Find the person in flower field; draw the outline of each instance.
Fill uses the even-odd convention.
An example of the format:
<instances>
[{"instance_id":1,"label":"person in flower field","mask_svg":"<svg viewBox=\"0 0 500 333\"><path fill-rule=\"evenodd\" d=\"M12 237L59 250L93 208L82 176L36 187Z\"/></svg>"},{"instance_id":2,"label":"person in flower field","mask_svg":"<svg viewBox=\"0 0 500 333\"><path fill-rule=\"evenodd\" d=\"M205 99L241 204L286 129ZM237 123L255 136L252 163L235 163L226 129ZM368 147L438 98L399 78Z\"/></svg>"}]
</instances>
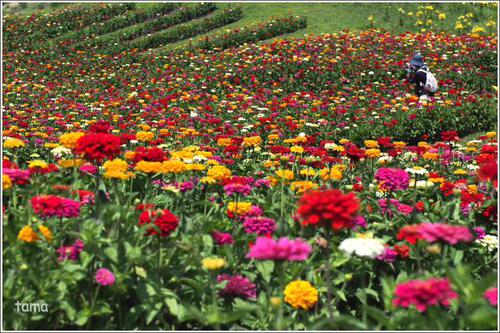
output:
<instances>
[{"instance_id":1,"label":"person in flower field","mask_svg":"<svg viewBox=\"0 0 500 333\"><path fill-rule=\"evenodd\" d=\"M424 99L428 96L433 96L436 91L437 91L438 87L437 81L434 75L430 71L426 64L425 64L423 56L419 53L416 53L411 60L406 66L407 77L410 83L415 84L415 94L419 97Z\"/></svg>"}]
</instances>

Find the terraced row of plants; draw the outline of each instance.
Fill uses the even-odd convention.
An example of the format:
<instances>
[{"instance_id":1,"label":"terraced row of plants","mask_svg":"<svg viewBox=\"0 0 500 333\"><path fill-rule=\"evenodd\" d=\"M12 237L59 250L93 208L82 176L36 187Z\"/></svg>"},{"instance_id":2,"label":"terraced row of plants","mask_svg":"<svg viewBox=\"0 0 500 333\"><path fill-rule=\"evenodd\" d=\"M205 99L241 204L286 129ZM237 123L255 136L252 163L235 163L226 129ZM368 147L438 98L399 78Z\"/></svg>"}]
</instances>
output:
<instances>
[{"instance_id":1,"label":"terraced row of plants","mask_svg":"<svg viewBox=\"0 0 500 333\"><path fill-rule=\"evenodd\" d=\"M3 39L3 46L8 49L24 48L29 45L61 35L65 33L79 29L94 23L105 21L122 14L136 7L134 3L127 3L119 4L107 3L93 6L70 6L54 13L41 16L32 15L26 19L22 19L16 16L4 18Z\"/></svg>"},{"instance_id":2,"label":"terraced row of plants","mask_svg":"<svg viewBox=\"0 0 500 333\"><path fill-rule=\"evenodd\" d=\"M106 35L76 44L75 47L82 49L89 47L93 47L106 48L113 52L116 48L115 43L121 44L121 48L127 48L128 44L122 44L138 38L150 36L150 34L174 27L173 31L179 28L173 26L176 26L207 15L215 11L217 7L214 3L206 3L193 6L179 8L172 13L144 23L127 27ZM218 15L225 15L225 12L222 12Z\"/></svg>"},{"instance_id":3,"label":"terraced row of plants","mask_svg":"<svg viewBox=\"0 0 500 333\"><path fill-rule=\"evenodd\" d=\"M273 19L253 25L249 27L235 29L226 33L213 35L202 38L196 43L192 44L190 48L208 50L216 48L227 48L241 45L245 43L255 42L275 37L286 33L290 33L306 27L307 23L305 17L282 17L284 18Z\"/></svg>"},{"instance_id":4,"label":"terraced row of plants","mask_svg":"<svg viewBox=\"0 0 500 333\"><path fill-rule=\"evenodd\" d=\"M95 36L107 34L132 25L150 21L162 16L170 13L178 7L175 3L161 3L154 6L143 8L139 8L128 11L122 15L120 15L104 22L97 22L83 29L71 31L66 34L50 40L52 44L68 45L83 39L94 38Z\"/></svg>"},{"instance_id":5,"label":"terraced row of plants","mask_svg":"<svg viewBox=\"0 0 500 333\"><path fill-rule=\"evenodd\" d=\"M212 3L191 4L187 6L180 6L173 3L163 3L144 8L137 8L134 3L124 6L111 4L96 6L69 6L52 14L38 17L33 15L25 21L11 16L5 18L7 42L6 49L34 52L45 54L49 51L61 54L94 48L108 54L126 51L131 48L142 50L158 48L209 32L240 20L244 16L240 7L217 10L216 4ZM257 22L250 27L236 29L228 33L205 37L194 44L187 47L204 49L217 48L227 48L274 37L299 30L306 26L306 18L292 17L284 17L263 22ZM24 28L16 29L17 25L23 25ZM26 32L23 38L19 31Z\"/></svg>"}]
</instances>

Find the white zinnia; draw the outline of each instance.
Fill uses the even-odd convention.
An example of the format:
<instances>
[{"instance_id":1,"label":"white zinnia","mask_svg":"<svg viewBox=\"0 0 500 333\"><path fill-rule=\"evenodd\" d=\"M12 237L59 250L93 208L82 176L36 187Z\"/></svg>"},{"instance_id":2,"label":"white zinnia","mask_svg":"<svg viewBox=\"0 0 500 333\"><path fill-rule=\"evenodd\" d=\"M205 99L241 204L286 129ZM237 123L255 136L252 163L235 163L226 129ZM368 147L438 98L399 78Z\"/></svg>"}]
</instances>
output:
<instances>
[{"instance_id":1,"label":"white zinnia","mask_svg":"<svg viewBox=\"0 0 500 333\"><path fill-rule=\"evenodd\" d=\"M405 171L411 174L422 175L427 175L429 172L424 168L406 168Z\"/></svg>"},{"instance_id":2,"label":"white zinnia","mask_svg":"<svg viewBox=\"0 0 500 333\"><path fill-rule=\"evenodd\" d=\"M356 255L362 257L368 257L373 259L380 255L384 252L385 248L381 241L376 239L368 238L349 238L342 241L339 246L339 249L344 252L348 255Z\"/></svg>"},{"instance_id":3,"label":"white zinnia","mask_svg":"<svg viewBox=\"0 0 500 333\"><path fill-rule=\"evenodd\" d=\"M481 239L476 240L476 243L478 243L489 250L494 250L498 248L498 240L497 236L491 235L487 235Z\"/></svg>"},{"instance_id":4,"label":"white zinnia","mask_svg":"<svg viewBox=\"0 0 500 333\"><path fill-rule=\"evenodd\" d=\"M57 158L59 158L65 155L68 155L72 153L71 149L66 148L62 146L58 146L60 147L53 148L51 151L52 154Z\"/></svg>"},{"instance_id":5,"label":"white zinnia","mask_svg":"<svg viewBox=\"0 0 500 333\"><path fill-rule=\"evenodd\" d=\"M416 183L416 188L418 189L422 189L429 188L434 186L434 183L430 181L426 180L418 180ZM411 180L410 181L409 186L410 188L415 186L415 180L413 179Z\"/></svg>"}]
</instances>

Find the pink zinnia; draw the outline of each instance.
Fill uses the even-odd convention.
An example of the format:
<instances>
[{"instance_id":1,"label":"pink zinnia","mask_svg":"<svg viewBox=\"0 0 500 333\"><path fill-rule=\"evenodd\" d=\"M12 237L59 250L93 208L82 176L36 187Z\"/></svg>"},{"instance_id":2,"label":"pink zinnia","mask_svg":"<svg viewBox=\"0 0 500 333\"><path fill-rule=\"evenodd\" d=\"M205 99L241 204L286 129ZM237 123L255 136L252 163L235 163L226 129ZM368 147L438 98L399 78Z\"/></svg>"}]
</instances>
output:
<instances>
[{"instance_id":1,"label":"pink zinnia","mask_svg":"<svg viewBox=\"0 0 500 333\"><path fill-rule=\"evenodd\" d=\"M85 164L81 166L79 170L84 173L90 174L93 175L97 174L98 170L98 168L94 165L90 163L85 163Z\"/></svg>"},{"instance_id":2,"label":"pink zinnia","mask_svg":"<svg viewBox=\"0 0 500 333\"><path fill-rule=\"evenodd\" d=\"M247 258L259 260L277 260L300 261L308 260L307 259L312 249L310 245L301 239L299 238L292 240L283 237L277 240L265 237L258 237L255 243L251 248L249 253L247 254Z\"/></svg>"},{"instance_id":3,"label":"pink zinnia","mask_svg":"<svg viewBox=\"0 0 500 333\"><path fill-rule=\"evenodd\" d=\"M276 229L276 223L274 219L262 216L257 217L248 217L244 219L243 226L246 233L254 233L258 235L265 235L273 233Z\"/></svg>"},{"instance_id":4,"label":"pink zinnia","mask_svg":"<svg viewBox=\"0 0 500 333\"><path fill-rule=\"evenodd\" d=\"M414 209L410 206L399 202L399 201L395 199L390 199L390 204L388 208L387 205L387 199L379 199L378 202L382 210L382 214L384 214L388 213L389 217L391 217L392 213L391 208L394 207L400 212L404 215L410 215L413 210Z\"/></svg>"},{"instance_id":5,"label":"pink zinnia","mask_svg":"<svg viewBox=\"0 0 500 333\"><path fill-rule=\"evenodd\" d=\"M14 183L20 185L22 185L27 184L30 178L30 170L25 170L9 168L3 168L2 170L2 174L9 176Z\"/></svg>"},{"instance_id":6,"label":"pink zinnia","mask_svg":"<svg viewBox=\"0 0 500 333\"><path fill-rule=\"evenodd\" d=\"M452 299L456 299L459 295L451 289L448 279L431 278L427 280L413 280L397 285L395 292L395 298L393 302L396 307L408 308L413 304L420 313L426 311L429 306L449 306Z\"/></svg>"},{"instance_id":7,"label":"pink zinnia","mask_svg":"<svg viewBox=\"0 0 500 333\"><path fill-rule=\"evenodd\" d=\"M409 184L410 178L408 173L402 169L392 168L381 168L377 170L375 175L375 179L380 182L382 188L392 191L400 190L404 190L408 188Z\"/></svg>"},{"instance_id":8,"label":"pink zinnia","mask_svg":"<svg viewBox=\"0 0 500 333\"><path fill-rule=\"evenodd\" d=\"M96 282L103 286L112 285L115 283L115 277L112 272L107 269L103 268L100 268L96 273L95 278Z\"/></svg>"},{"instance_id":9,"label":"pink zinnia","mask_svg":"<svg viewBox=\"0 0 500 333\"><path fill-rule=\"evenodd\" d=\"M423 223L418 226L418 231L421 237L426 241L430 243L441 242L447 243L453 245L462 242L470 242L473 240L473 236L467 227L451 225L439 223Z\"/></svg>"},{"instance_id":10,"label":"pink zinnia","mask_svg":"<svg viewBox=\"0 0 500 333\"><path fill-rule=\"evenodd\" d=\"M230 245L234 244L234 240L231 234L217 231L213 231L212 233L212 237L213 239L217 244L218 245Z\"/></svg>"},{"instance_id":11,"label":"pink zinnia","mask_svg":"<svg viewBox=\"0 0 500 333\"><path fill-rule=\"evenodd\" d=\"M496 307L498 304L498 288L494 287L496 288L489 288L484 294L484 296L488 301L491 305Z\"/></svg>"},{"instance_id":12,"label":"pink zinnia","mask_svg":"<svg viewBox=\"0 0 500 333\"><path fill-rule=\"evenodd\" d=\"M249 185L238 183L230 183L232 184L225 185L223 188L225 192L228 196L235 194L240 194L244 196L246 196L250 194L253 188Z\"/></svg>"},{"instance_id":13,"label":"pink zinnia","mask_svg":"<svg viewBox=\"0 0 500 333\"><path fill-rule=\"evenodd\" d=\"M248 278L238 275L231 276L226 274L221 275L217 276L217 283L221 283L227 280L227 283L224 288L219 291L219 295L222 297L239 297L243 298L254 299L257 297L256 286L255 284L251 282Z\"/></svg>"},{"instance_id":14,"label":"pink zinnia","mask_svg":"<svg viewBox=\"0 0 500 333\"><path fill-rule=\"evenodd\" d=\"M79 240L76 240L74 244L70 246L63 246L56 250L59 254L58 261L61 262L66 260L70 260L75 261L79 258L80 253L83 251L84 245L83 241Z\"/></svg>"}]
</instances>

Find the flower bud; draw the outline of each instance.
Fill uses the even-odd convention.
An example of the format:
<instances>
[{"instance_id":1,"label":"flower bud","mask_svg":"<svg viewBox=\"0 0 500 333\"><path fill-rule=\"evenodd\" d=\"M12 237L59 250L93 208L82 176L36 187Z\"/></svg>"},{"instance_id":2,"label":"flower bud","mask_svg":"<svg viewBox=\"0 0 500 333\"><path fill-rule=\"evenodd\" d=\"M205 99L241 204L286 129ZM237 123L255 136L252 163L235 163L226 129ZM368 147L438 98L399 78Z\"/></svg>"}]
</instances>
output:
<instances>
[{"instance_id":1,"label":"flower bud","mask_svg":"<svg viewBox=\"0 0 500 333\"><path fill-rule=\"evenodd\" d=\"M281 298L279 297L271 297L270 300L270 302L273 307L277 307L280 306L281 302Z\"/></svg>"}]
</instances>

